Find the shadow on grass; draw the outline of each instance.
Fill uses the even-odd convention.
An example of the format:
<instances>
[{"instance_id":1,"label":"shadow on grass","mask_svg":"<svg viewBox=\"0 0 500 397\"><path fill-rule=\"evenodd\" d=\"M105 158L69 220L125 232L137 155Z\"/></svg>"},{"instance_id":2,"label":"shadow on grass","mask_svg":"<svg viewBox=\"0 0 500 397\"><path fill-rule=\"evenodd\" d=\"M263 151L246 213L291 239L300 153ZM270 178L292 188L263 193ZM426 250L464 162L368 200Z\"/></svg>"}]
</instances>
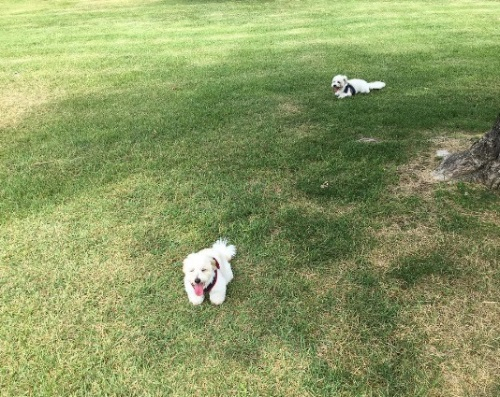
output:
<instances>
[{"instance_id":1,"label":"shadow on grass","mask_svg":"<svg viewBox=\"0 0 500 397\"><path fill-rule=\"evenodd\" d=\"M445 73L455 65L440 65L440 75L412 68L416 55L383 55L385 65L398 65L398 70L411 70L417 85L407 86L408 80L398 80L398 74L386 68L380 72L370 71L387 80L387 88L379 92L340 101L331 96L328 75L305 69L293 55L306 49L297 46L281 50L273 49L276 58L267 57L264 66L256 61L247 62L240 72L244 79L235 78L231 65L240 61L236 50L232 63L208 66L204 72L197 71L195 76L209 76L201 81L185 81L176 89L154 86L136 87L116 93L103 93L73 98L60 103L47 120L26 119L22 127L37 130L37 134L26 136L5 150L5 161L10 167L3 172L2 215L4 221L14 213L20 215L47 204L63 201L83 190L117 181L135 171L159 172L184 167L190 179L195 162L205 156L217 157L227 168L236 166L235 173L241 172L245 167L253 170L279 166L297 171L296 176L298 188L310 195L348 201L376 200L392 178L387 169L408 159L419 145L422 131L455 127L462 130L483 120L489 126L489 108L470 105L481 100L482 91L457 90L463 77L455 70L456 82ZM285 133L300 125L312 125L320 132L314 137L299 137ZM374 136L382 141L378 144L367 145L354 142L359 136ZM298 111L280 115L279 106L285 103L298 104ZM373 59L374 54L364 53L359 49L348 49L362 59ZM209 172L214 163L202 162L196 170ZM312 46L309 53L318 54L326 49ZM318 190L324 181L329 181L330 189ZM225 157L228 151L233 154L230 162ZM422 84L436 89L424 90ZM282 59L290 59L284 66Z\"/></svg>"},{"instance_id":2,"label":"shadow on grass","mask_svg":"<svg viewBox=\"0 0 500 397\"><path fill-rule=\"evenodd\" d=\"M357 254L360 247L358 243L362 242L363 246L370 245L364 233L363 228L356 219L356 215L350 214L330 218L324 214L315 213L309 214L302 210L296 209L289 209L282 214L278 222L281 233L281 238L285 239L292 249L295 265L300 268L313 269L318 266L322 267L326 263L338 263Z\"/></svg>"},{"instance_id":3,"label":"shadow on grass","mask_svg":"<svg viewBox=\"0 0 500 397\"><path fill-rule=\"evenodd\" d=\"M440 277L459 277L459 270L452 259L447 257L445 252L435 252L427 255L408 256L399 260L399 265L389 272L389 276L402 280L406 285L410 287L424 280L428 277L433 275Z\"/></svg>"}]
</instances>

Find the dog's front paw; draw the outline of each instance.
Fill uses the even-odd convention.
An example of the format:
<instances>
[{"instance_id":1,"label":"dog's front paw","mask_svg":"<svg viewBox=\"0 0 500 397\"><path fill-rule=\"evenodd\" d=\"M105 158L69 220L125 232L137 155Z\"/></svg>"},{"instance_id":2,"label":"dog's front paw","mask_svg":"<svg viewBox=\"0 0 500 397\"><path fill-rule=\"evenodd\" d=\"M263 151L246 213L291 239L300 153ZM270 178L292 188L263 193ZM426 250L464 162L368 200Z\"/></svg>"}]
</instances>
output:
<instances>
[{"instance_id":1,"label":"dog's front paw","mask_svg":"<svg viewBox=\"0 0 500 397\"><path fill-rule=\"evenodd\" d=\"M204 296L191 296L190 295L189 300L193 305L200 305L204 300Z\"/></svg>"},{"instance_id":2,"label":"dog's front paw","mask_svg":"<svg viewBox=\"0 0 500 397\"><path fill-rule=\"evenodd\" d=\"M219 305L223 303L225 299L225 295L219 294L211 294L210 297L211 304L212 303L216 305Z\"/></svg>"}]
</instances>

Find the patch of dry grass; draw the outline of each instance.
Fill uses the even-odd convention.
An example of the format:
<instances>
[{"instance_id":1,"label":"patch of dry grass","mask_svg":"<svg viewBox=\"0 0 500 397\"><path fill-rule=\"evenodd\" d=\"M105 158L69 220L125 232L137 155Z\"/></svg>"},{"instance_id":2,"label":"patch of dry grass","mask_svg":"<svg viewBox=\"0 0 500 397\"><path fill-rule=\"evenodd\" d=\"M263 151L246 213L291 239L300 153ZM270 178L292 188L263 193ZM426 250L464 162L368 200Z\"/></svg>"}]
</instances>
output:
<instances>
[{"instance_id":1,"label":"patch of dry grass","mask_svg":"<svg viewBox=\"0 0 500 397\"><path fill-rule=\"evenodd\" d=\"M29 115L39 114L39 110L43 106L56 98L54 91L46 88L42 85L32 86L28 88L23 85L14 84L10 84L0 89L0 107L2 110L0 117L0 128L11 128L16 126L23 120L24 116Z\"/></svg>"},{"instance_id":2,"label":"patch of dry grass","mask_svg":"<svg viewBox=\"0 0 500 397\"><path fill-rule=\"evenodd\" d=\"M500 301L489 296L471 291L464 291L449 299L441 299L434 304L423 305L416 311L413 319L425 334L428 341L425 347L426 356L439 362L443 383L439 388L434 391L433 395L446 397L463 396L493 396L498 392L500 371L500 305Z\"/></svg>"},{"instance_id":3,"label":"patch of dry grass","mask_svg":"<svg viewBox=\"0 0 500 397\"><path fill-rule=\"evenodd\" d=\"M443 149L447 150L451 153L459 152L467 149L471 144L471 140L470 135L460 134L455 134L451 137L443 136L433 138L429 140L431 144L427 150L419 155L410 162L398 167L398 172L400 183L394 187L393 193L397 195L407 196L413 194L418 194L425 197L426 194L430 194L434 191L435 185L440 183L433 178L432 173L437 167L441 160L436 155L436 151Z\"/></svg>"}]
</instances>

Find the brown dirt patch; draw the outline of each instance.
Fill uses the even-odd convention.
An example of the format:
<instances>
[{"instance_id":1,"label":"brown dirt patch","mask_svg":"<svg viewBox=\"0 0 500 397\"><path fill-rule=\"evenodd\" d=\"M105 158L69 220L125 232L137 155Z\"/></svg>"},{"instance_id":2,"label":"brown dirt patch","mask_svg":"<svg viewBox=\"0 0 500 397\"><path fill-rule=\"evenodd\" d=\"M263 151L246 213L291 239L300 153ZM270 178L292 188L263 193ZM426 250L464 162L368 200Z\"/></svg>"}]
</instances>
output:
<instances>
[{"instance_id":1,"label":"brown dirt patch","mask_svg":"<svg viewBox=\"0 0 500 397\"><path fill-rule=\"evenodd\" d=\"M394 188L393 193L398 196L407 196L413 194L419 194L424 196L434 190L434 184L441 183L433 178L432 173L438 166L442 160L436 156L436 150L447 150L451 153L463 151L469 148L472 142L469 136L464 136L458 135L455 137L437 137L430 140L432 144L428 151L418 156L409 163L398 167L397 171L400 178L400 183Z\"/></svg>"}]
</instances>

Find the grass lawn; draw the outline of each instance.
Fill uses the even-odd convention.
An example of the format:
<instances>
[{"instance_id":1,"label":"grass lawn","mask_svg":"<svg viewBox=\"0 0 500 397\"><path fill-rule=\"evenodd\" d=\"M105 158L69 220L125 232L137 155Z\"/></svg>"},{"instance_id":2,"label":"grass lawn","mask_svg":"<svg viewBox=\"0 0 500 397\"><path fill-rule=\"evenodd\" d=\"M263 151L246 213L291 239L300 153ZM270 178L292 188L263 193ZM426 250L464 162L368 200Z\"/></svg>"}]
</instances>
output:
<instances>
[{"instance_id":1,"label":"grass lawn","mask_svg":"<svg viewBox=\"0 0 500 397\"><path fill-rule=\"evenodd\" d=\"M429 173L437 166L436 149L463 150L490 128L499 112L500 2L479 0L419 1L347 0L204 1L200 0L3 0L0 7L0 396L288 396L376 396L495 397L500 395L500 194L477 185L433 183ZM222 235L238 248L233 264L235 276L223 306L190 306L183 289L181 263L186 254L210 245ZM335 99L329 87L333 74L386 81L386 89L344 100Z\"/></svg>"}]
</instances>

